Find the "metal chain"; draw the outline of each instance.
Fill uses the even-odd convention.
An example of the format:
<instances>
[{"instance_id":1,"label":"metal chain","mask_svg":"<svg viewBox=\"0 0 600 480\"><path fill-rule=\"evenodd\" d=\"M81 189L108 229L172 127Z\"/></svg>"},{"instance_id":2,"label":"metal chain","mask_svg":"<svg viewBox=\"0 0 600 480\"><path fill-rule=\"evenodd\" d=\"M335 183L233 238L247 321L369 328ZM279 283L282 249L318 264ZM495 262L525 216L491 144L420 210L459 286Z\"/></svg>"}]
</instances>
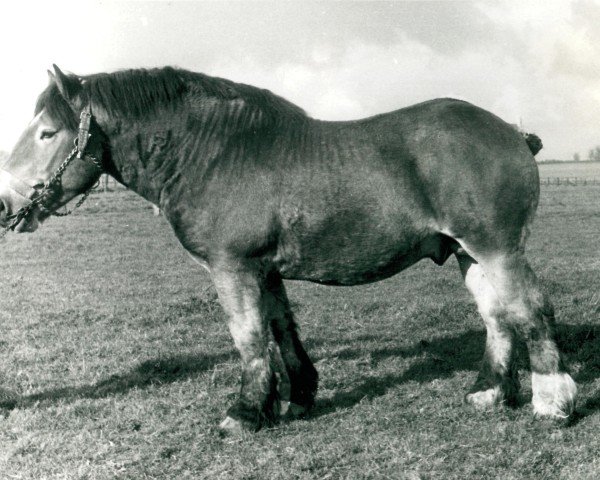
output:
<instances>
[{"instance_id":1,"label":"metal chain","mask_svg":"<svg viewBox=\"0 0 600 480\"><path fill-rule=\"evenodd\" d=\"M13 230L36 206L46 213L56 216L61 217L69 215L83 204L91 192L97 185L97 183L93 185L83 193L83 195L72 209L62 213L50 210L42 203L53 193L52 188L55 184L60 183L63 173L79 152L76 138L75 146L39 192L39 194L32 199L30 203L21 208L14 214L8 217L11 222L0 233L0 241L11 230ZM84 157L92 162L99 170L103 170L101 163L97 158L91 155L85 154Z\"/></svg>"},{"instance_id":2,"label":"metal chain","mask_svg":"<svg viewBox=\"0 0 600 480\"><path fill-rule=\"evenodd\" d=\"M95 183L90 189L88 189L78 201L73 208L64 212L56 212L58 211L51 212L40 204L39 207L40 209L50 213L54 216L61 217L67 216L73 213L73 211L81 206L85 201L90 194L96 187L99 183Z\"/></svg>"}]
</instances>

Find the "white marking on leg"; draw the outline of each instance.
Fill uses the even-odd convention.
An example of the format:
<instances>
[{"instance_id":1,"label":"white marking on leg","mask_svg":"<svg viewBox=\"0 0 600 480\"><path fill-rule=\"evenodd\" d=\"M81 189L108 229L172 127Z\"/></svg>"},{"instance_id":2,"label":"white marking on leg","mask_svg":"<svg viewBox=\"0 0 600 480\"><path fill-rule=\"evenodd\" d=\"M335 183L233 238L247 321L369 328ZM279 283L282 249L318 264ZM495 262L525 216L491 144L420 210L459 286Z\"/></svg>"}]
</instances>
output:
<instances>
[{"instance_id":1,"label":"white marking on leg","mask_svg":"<svg viewBox=\"0 0 600 480\"><path fill-rule=\"evenodd\" d=\"M502 403L504 400L504 396L499 385L495 387L485 390L467 394L465 398L467 402L474 406L478 409L483 410L487 409L496 404Z\"/></svg>"},{"instance_id":2,"label":"white marking on leg","mask_svg":"<svg viewBox=\"0 0 600 480\"><path fill-rule=\"evenodd\" d=\"M487 331L486 342L486 350L495 366L501 367L505 372L509 367L509 363L513 346L513 340L512 335L502 328L497 318L499 314L504 308L500 301L496 292L486 277L481 265L472 262L464 274L465 278L465 284L474 297L478 306L478 310L482 317L486 326ZM461 264L461 268L465 268L465 264Z\"/></svg>"},{"instance_id":3,"label":"white marking on leg","mask_svg":"<svg viewBox=\"0 0 600 480\"><path fill-rule=\"evenodd\" d=\"M278 373L271 364L272 354L270 345L275 343L265 313L265 302L260 287L259 280L253 272L244 272L234 275L220 269L214 269L213 278L221 303L229 318L228 325L236 347L241 357L245 382L242 386L241 399L249 400L252 404L247 407L254 409L265 410L258 413L264 414L270 420L279 414L279 402L264 404L269 398L271 388L278 385L273 383L273 375ZM237 420L234 424L231 419L226 418L222 425L223 429L237 429ZM251 425L259 429L262 424L262 420L258 420L257 425ZM284 383L280 370L279 380Z\"/></svg>"},{"instance_id":4,"label":"white marking on leg","mask_svg":"<svg viewBox=\"0 0 600 480\"><path fill-rule=\"evenodd\" d=\"M539 416L561 419L566 418L572 413L575 407L577 392L577 386L569 374L564 373L541 374L532 372L532 386L533 394L532 401L534 413Z\"/></svg>"},{"instance_id":5,"label":"white marking on leg","mask_svg":"<svg viewBox=\"0 0 600 480\"><path fill-rule=\"evenodd\" d=\"M238 434L243 433L244 429L241 422L226 415L226 418L220 423L219 428L227 432L234 434Z\"/></svg>"},{"instance_id":6,"label":"white marking on leg","mask_svg":"<svg viewBox=\"0 0 600 480\"><path fill-rule=\"evenodd\" d=\"M545 312L552 310L535 275L525 258L521 254L503 257L497 257L484 267L486 272L493 276L493 283L509 314L521 328L537 329L541 335L549 335L552 326L548 323L549 319L544 318ZM578 388L569 374L559 371L560 361L560 354L554 340L549 337L547 339L529 340L534 348L529 351L533 371L532 376L532 402L535 415L554 418L566 418L574 411ZM542 374L535 371L535 363L545 364L544 370L549 371L556 370L552 373Z\"/></svg>"}]
</instances>

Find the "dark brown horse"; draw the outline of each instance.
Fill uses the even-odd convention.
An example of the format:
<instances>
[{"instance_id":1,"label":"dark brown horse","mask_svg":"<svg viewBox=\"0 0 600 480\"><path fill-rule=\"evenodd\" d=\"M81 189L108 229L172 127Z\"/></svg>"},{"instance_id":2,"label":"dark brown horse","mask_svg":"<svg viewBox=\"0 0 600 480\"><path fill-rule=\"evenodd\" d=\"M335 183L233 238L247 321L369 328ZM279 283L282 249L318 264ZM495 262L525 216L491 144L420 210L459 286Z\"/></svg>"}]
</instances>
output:
<instances>
[{"instance_id":1,"label":"dark brown horse","mask_svg":"<svg viewBox=\"0 0 600 480\"><path fill-rule=\"evenodd\" d=\"M478 407L515 400L519 386L514 358L515 337L526 340L531 360L534 412L542 416L567 417L575 407L576 385L565 370L553 336L553 309L523 254L527 233L539 199L538 173L532 154L539 148L495 115L462 101L442 98L359 121L329 122L312 119L299 108L265 90L209 76L171 68L125 71L81 77L63 74L57 67L38 100L33 120L22 135L0 175L1 224L23 231L32 231L57 208L89 188L103 170L160 208L184 247L210 273L229 321L229 327L243 364L240 396L221 425L227 429L257 429L285 415L302 413L314 403L318 376L298 336L282 279L306 280L331 285L354 285L384 279L427 257L440 264L455 254L468 289L472 292L488 330L482 370L466 400ZM83 120L79 132L76 121L81 111ZM73 139L78 136L79 144L72 150Z\"/></svg>"}]
</instances>

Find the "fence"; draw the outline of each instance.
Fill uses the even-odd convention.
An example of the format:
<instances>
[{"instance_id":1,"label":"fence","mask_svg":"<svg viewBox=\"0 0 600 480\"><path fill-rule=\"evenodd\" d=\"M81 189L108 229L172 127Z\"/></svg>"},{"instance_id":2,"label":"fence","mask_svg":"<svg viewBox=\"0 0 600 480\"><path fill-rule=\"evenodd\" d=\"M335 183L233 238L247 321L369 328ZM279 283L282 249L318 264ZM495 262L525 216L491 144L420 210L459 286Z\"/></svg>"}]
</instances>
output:
<instances>
[{"instance_id":1,"label":"fence","mask_svg":"<svg viewBox=\"0 0 600 480\"><path fill-rule=\"evenodd\" d=\"M124 191L128 189L113 178L106 174L102 174L98 183L98 186L91 192L95 194L100 193L105 193L117 191ZM155 216L160 215L160 208L156 205L152 204L153 213Z\"/></svg>"},{"instance_id":2,"label":"fence","mask_svg":"<svg viewBox=\"0 0 600 480\"><path fill-rule=\"evenodd\" d=\"M104 193L117 190L126 190L126 187L125 187L119 183L113 178L106 174L102 174L99 181L98 186L91 193Z\"/></svg>"},{"instance_id":3,"label":"fence","mask_svg":"<svg viewBox=\"0 0 600 480\"><path fill-rule=\"evenodd\" d=\"M600 185L600 177L540 177L540 184L547 186L559 186L563 185L570 186L595 186Z\"/></svg>"}]
</instances>

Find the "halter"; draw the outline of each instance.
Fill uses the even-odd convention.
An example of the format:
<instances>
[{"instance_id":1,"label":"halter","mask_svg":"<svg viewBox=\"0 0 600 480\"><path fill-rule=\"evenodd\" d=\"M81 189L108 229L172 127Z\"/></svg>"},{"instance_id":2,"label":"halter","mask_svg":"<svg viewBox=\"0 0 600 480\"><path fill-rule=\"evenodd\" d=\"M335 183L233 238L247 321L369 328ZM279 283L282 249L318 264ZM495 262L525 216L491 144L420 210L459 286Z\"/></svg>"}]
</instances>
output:
<instances>
[{"instance_id":1,"label":"halter","mask_svg":"<svg viewBox=\"0 0 600 480\"><path fill-rule=\"evenodd\" d=\"M35 187L20 179L4 169L0 169L0 178L4 177L8 182L9 187L15 192L30 202L11 215L6 218L11 221L0 234L0 239L4 237L10 230L14 230L19 223L30 214L36 206L44 212L56 216L66 216L72 213L76 208L80 207L91 192L95 185L86 190L81 198L71 210L61 213L50 210L44 203L55 194L54 187L60 183L63 174L67 167L75 158L89 160L101 173L104 171L102 161L84 151L91 136L89 133L92 115L91 106L87 105L81 113L77 136L74 140L74 147L66 158L46 182L41 189Z\"/></svg>"}]
</instances>

